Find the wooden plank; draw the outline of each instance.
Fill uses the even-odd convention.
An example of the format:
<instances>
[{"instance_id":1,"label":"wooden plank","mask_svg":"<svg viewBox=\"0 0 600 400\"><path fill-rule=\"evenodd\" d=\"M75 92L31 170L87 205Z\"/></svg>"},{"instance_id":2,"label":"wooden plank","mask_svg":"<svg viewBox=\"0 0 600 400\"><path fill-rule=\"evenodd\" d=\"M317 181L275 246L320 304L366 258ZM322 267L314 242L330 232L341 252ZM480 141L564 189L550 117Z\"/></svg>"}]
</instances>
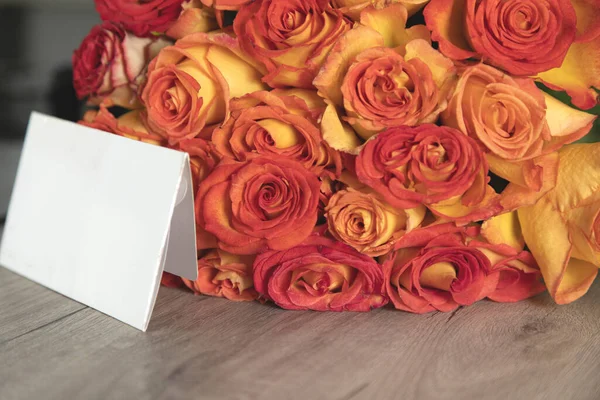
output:
<instances>
[{"instance_id":1,"label":"wooden plank","mask_svg":"<svg viewBox=\"0 0 600 400\"><path fill-rule=\"evenodd\" d=\"M148 333L141 333L91 309L85 309L27 334L0 344L0 391L2 399L69 399L73 398L100 399L216 398L223 399L443 399L599 399L600 394L600 286L596 283L588 296L570 306L555 306L546 294L527 302L511 305L483 302L452 314L412 315L387 309L364 314L339 313L289 312L255 303L238 304L224 300L194 296L186 292L162 288L156 311ZM4 296L0 306L3 310L8 303ZM36 287L28 295L44 289Z\"/></svg>"},{"instance_id":2,"label":"wooden plank","mask_svg":"<svg viewBox=\"0 0 600 400\"><path fill-rule=\"evenodd\" d=\"M63 318L85 308L82 304L73 301L61 295L44 288L7 270L0 267L0 344L37 329L58 319Z\"/></svg>"}]
</instances>

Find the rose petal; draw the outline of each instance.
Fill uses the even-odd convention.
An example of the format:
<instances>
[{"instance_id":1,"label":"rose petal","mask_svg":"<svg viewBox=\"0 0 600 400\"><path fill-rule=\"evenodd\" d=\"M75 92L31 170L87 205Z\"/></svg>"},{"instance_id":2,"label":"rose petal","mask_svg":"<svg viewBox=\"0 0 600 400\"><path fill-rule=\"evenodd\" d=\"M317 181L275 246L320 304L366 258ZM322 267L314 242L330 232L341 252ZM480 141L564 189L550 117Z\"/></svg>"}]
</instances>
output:
<instances>
[{"instance_id":1,"label":"rose petal","mask_svg":"<svg viewBox=\"0 0 600 400\"><path fill-rule=\"evenodd\" d=\"M547 108L546 114L546 118L552 137L552 142L544 149L549 152L557 150L566 144L572 143L580 139L589 133L593 126L597 116L577 110L567 105L545 93L545 100Z\"/></svg>"},{"instance_id":2,"label":"rose petal","mask_svg":"<svg viewBox=\"0 0 600 400\"><path fill-rule=\"evenodd\" d=\"M599 96L596 89L600 89L600 56L600 35L592 41L572 44L561 67L553 69L539 74L538 77L548 86L556 90L565 90L571 97L573 104L582 109L590 109L597 105L599 101Z\"/></svg>"},{"instance_id":3,"label":"rose petal","mask_svg":"<svg viewBox=\"0 0 600 400\"><path fill-rule=\"evenodd\" d=\"M525 244L518 218L517 212L510 212L491 218L483 223L481 233L484 238L489 242L493 244L506 244L518 250L523 250Z\"/></svg>"},{"instance_id":4,"label":"rose petal","mask_svg":"<svg viewBox=\"0 0 600 400\"><path fill-rule=\"evenodd\" d=\"M439 43L440 51L445 55L453 59L459 60L471 58L476 55L468 42L464 33L464 29L466 14L466 0L431 0L424 10L424 14L427 26L432 32L432 39Z\"/></svg>"},{"instance_id":5,"label":"rose petal","mask_svg":"<svg viewBox=\"0 0 600 400\"><path fill-rule=\"evenodd\" d=\"M377 31L384 37L384 46L392 48L403 48L410 41L416 39L424 39L431 44L431 39L429 31L425 25L416 25L411 28L405 28L408 17L407 9L401 4L395 4L377 10L374 6L370 6L363 10L360 16L360 23Z\"/></svg>"},{"instance_id":6,"label":"rose petal","mask_svg":"<svg viewBox=\"0 0 600 400\"><path fill-rule=\"evenodd\" d=\"M341 87L348 69L358 54L367 49L374 47L382 47L385 39L376 31L370 28L359 25L342 35L332 49L323 66L316 77L313 82L314 86L318 89L321 96L332 101L337 106L343 106L343 99Z\"/></svg>"}]
</instances>

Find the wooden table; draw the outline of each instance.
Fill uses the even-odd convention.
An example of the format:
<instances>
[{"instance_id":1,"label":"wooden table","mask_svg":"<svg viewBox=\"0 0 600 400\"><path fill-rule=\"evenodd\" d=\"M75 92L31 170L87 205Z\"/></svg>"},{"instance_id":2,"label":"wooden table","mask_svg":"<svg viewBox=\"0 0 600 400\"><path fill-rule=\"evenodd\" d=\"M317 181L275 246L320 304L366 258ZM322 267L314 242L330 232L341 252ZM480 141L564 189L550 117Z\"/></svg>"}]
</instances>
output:
<instances>
[{"instance_id":1,"label":"wooden table","mask_svg":"<svg viewBox=\"0 0 600 400\"><path fill-rule=\"evenodd\" d=\"M37 285L0 267L0 399L136 399L275 399L279 400L360 399L557 399L600 400L600 285L596 284L582 300L569 306L556 306L546 294L515 305L497 304L485 301L453 313L418 316L387 309L364 314L342 313L290 312L256 303L239 304L219 299L195 296L182 290L162 288L149 332L142 333L98 312Z\"/></svg>"}]
</instances>

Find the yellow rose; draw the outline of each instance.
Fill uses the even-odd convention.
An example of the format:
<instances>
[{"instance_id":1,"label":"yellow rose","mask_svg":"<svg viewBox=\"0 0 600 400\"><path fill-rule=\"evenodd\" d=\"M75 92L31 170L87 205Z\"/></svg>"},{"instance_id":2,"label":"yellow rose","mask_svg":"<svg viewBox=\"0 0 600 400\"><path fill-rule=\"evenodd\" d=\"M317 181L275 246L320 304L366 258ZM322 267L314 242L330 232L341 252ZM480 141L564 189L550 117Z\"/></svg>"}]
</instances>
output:
<instances>
[{"instance_id":1,"label":"yellow rose","mask_svg":"<svg viewBox=\"0 0 600 400\"><path fill-rule=\"evenodd\" d=\"M559 152L560 160L557 185L533 206L520 209L518 214L525 241L538 262L550 293L557 303L566 304L576 300L585 294L596 277L600 266L600 143L568 145Z\"/></svg>"}]
</instances>

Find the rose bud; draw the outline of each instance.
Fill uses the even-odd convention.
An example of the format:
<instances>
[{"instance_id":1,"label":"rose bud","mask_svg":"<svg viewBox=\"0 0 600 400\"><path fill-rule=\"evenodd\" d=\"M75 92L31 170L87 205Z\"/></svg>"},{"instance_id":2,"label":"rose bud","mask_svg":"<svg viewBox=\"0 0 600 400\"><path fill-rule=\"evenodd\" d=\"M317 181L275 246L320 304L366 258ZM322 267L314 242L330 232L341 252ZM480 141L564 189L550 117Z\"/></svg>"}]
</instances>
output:
<instances>
[{"instance_id":1,"label":"rose bud","mask_svg":"<svg viewBox=\"0 0 600 400\"><path fill-rule=\"evenodd\" d=\"M347 16L353 20L358 21L360 20L360 16L362 11L369 8L382 9L393 4L400 4L406 8L410 17L419 11L427 4L429 0L331 0L331 3L334 8L338 9Z\"/></svg>"},{"instance_id":2,"label":"rose bud","mask_svg":"<svg viewBox=\"0 0 600 400\"><path fill-rule=\"evenodd\" d=\"M255 256L242 256L230 254L221 250L212 250L205 256L198 260L198 279L194 281L183 278L184 284L197 294L219 297L223 297L235 301L253 301L259 296L253 286L252 267Z\"/></svg>"},{"instance_id":3,"label":"rose bud","mask_svg":"<svg viewBox=\"0 0 600 400\"><path fill-rule=\"evenodd\" d=\"M141 37L150 36L157 33L164 33L177 19L180 14L182 9L181 5L184 0L95 0L96 9L103 21L111 21L122 25L127 30Z\"/></svg>"},{"instance_id":4,"label":"rose bud","mask_svg":"<svg viewBox=\"0 0 600 400\"><path fill-rule=\"evenodd\" d=\"M203 139L196 138L180 141L175 149L188 153L190 156L190 165L191 169L194 193L196 193L200 184L214 169L220 160L212 143Z\"/></svg>"},{"instance_id":5,"label":"rose bud","mask_svg":"<svg viewBox=\"0 0 600 400\"><path fill-rule=\"evenodd\" d=\"M175 39L180 39L186 36L194 33L209 32L218 28L219 26L214 10L203 4L201 0L185 0L181 6L181 13L177 19L169 28L165 33L169 37Z\"/></svg>"},{"instance_id":6,"label":"rose bud","mask_svg":"<svg viewBox=\"0 0 600 400\"><path fill-rule=\"evenodd\" d=\"M163 48L169 44L167 41L159 39L139 38L127 32L121 27L110 22L106 22L93 28L72 56L74 88L79 99L89 98L90 104L98 104L109 97L111 103L127 108L135 108L139 105L136 92L144 71L149 61Z\"/></svg>"},{"instance_id":7,"label":"rose bud","mask_svg":"<svg viewBox=\"0 0 600 400\"><path fill-rule=\"evenodd\" d=\"M367 311L384 306L388 301L383 290L383 276L381 268L372 258L361 254L348 246L323 237L311 236L305 242L298 246L285 251L269 251L258 256L254 264L254 279L255 287L260 294L285 309L295 310L338 311Z\"/></svg>"},{"instance_id":8,"label":"rose bud","mask_svg":"<svg viewBox=\"0 0 600 400\"><path fill-rule=\"evenodd\" d=\"M183 281L181 277L172 274L167 272L163 272L161 279L161 285L166 287L175 288L180 288L184 286L185 286Z\"/></svg>"},{"instance_id":9,"label":"rose bud","mask_svg":"<svg viewBox=\"0 0 600 400\"><path fill-rule=\"evenodd\" d=\"M116 119L109 110L105 106L101 105L99 111L92 110L85 113L83 120L78 123L86 126L108 132L131 139L141 141L147 143L161 146L165 144L164 140L161 136L151 132L146 129L143 119L143 114L138 110L134 110L127 113Z\"/></svg>"},{"instance_id":10,"label":"rose bud","mask_svg":"<svg viewBox=\"0 0 600 400\"><path fill-rule=\"evenodd\" d=\"M379 193L390 205L403 209L415 208L422 204L426 205L436 214L449 217L462 222L474 221L489 218L502 210L495 204L493 191L488 185L488 167L484 156L476 141L454 129L427 124L416 127L400 127L387 130L366 144L356 160L356 171L359 180Z\"/></svg>"},{"instance_id":11,"label":"rose bud","mask_svg":"<svg viewBox=\"0 0 600 400\"><path fill-rule=\"evenodd\" d=\"M301 2L285 0L257 0L242 7L234 20L233 28L239 40L242 50L252 58L260 62L267 74L263 79L268 85L275 88L284 87L312 88L312 82L329 51L334 45L341 34L350 29L350 21L344 18L341 12L332 8L328 0L305 0Z\"/></svg>"},{"instance_id":12,"label":"rose bud","mask_svg":"<svg viewBox=\"0 0 600 400\"><path fill-rule=\"evenodd\" d=\"M498 244L494 245L477 241L471 241L468 246L476 248L488 257L492 265L488 278L495 282L495 290L486 296L493 301L506 303L522 301L545 291L546 288L543 282L541 272L532 254L526 251L520 251L506 244Z\"/></svg>"},{"instance_id":13,"label":"rose bud","mask_svg":"<svg viewBox=\"0 0 600 400\"><path fill-rule=\"evenodd\" d=\"M592 144L575 144L564 147L560 152L558 179L555 187L547 193L535 205L519 209L518 214L525 242L538 263L549 291L556 302L562 304L573 302L585 294L597 276L600 265L600 189L600 156L600 143Z\"/></svg>"},{"instance_id":14,"label":"rose bud","mask_svg":"<svg viewBox=\"0 0 600 400\"><path fill-rule=\"evenodd\" d=\"M356 154L364 141L388 128L406 125L410 126L436 122L440 113L447 105L456 75L452 61L433 49L429 43L429 31L421 24L406 30L407 13L405 8L397 4L380 11L366 10L361 19L367 26L358 25L342 36L330 53L323 67L313 82L329 106L323 116L322 125L323 136L333 148ZM398 30L386 30L385 26L398 26Z\"/></svg>"},{"instance_id":15,"label":"rose bud","mask_svg":"<svg viewBox=\"0 0 600 400\"><path fill-rule=\"evenodd\" d=\"M295 161L276 157L258 157L241 162L225 158L200 185L196 197L196 215L197 225L217 238L219 248L235 254L255 254L260 251L273 250L283 250L296 246L310 235L317 222L317 211L320 194L320 182L317 176Z\"/></svg>"},{"instance_id":16,"label":"rose bud","mask_svg":"<svg viewBox=\"0 0 600 400\"><path fill-rule=\"evenodd\" d=\"M272 155L281 156L300 162L307 169L320 176L337 177L341 174L342 163L340 154L331 148L322 138L318 123L318 119L324 108L324 104L314 91L295 89L291 90L280 90L256 92L231 101L231 116L223 126L213 132L212 140L221 155L243 161L252 153L268 156Z\"/></svg>"},{"instance_id":17,"label":"rose bud","mask_svg":"<svg viewBox=\"0 0 600 400\"><path fill-rule=\"evenodd\" d=\"M184 37L173 46L165 47L150 64L148 71L148 77L142 92L142 99L147 109L147 120L151 129L167 138L170 144L174 145L181 140L197 137L209 139L214 128L225 120L229 114L229 100L256 91L262 90L266 87L260 81L260 74L252 65L252 61L244 58L239 52L236 39L222 33L198 33Z\"/></svg>"},{"instance_id":18,"label":"rose bud","mask_svg":"<svg viewBox=\"0 0 600 400\"><path fill-rule=\"evenodd\" d=\"M373 257L380 256L389 252L392 248L395 242L405 234L420 226L425 216L426 208L422 205L412 209L404 210L392 207L375 193L350 188L338 192L331 197L325 210L328 223L329 231L335 239L354 248L363 254Z\"/></svg>"},{"instance_id":19,"label":"rose bud","mask_svg":"<svg viewBox=\"0 0 600 400\"><path fill-rule=\"evenodd\" d=\"M482 59L514 75L532 75L561 66L569 49L575 38L577 19L574 8L569 0L431 0L424 12L427 25L433 33L433 39L439 42L441 51L448 57L459 60L471 58Z\"/></svg>"},{"instance_id":20,"label":"rose bud","mask_svg":"<svg viewBox=\"0 0 600 400\"><path fill-rule=\"evenodd\" d=\"M468 238L476 235L476 229L457 228L452 224L443 224L415 230L405 236L395 245L393 253L387 257L383 265L387 293L394 305L398 309L415 313L425 313L433 311L449 312L461 306L470 305L486 297L494 291L498 281L497 277L488 279L492 266L485 254L476 248L468 246Z\"/></svg>"}]
</instances>

